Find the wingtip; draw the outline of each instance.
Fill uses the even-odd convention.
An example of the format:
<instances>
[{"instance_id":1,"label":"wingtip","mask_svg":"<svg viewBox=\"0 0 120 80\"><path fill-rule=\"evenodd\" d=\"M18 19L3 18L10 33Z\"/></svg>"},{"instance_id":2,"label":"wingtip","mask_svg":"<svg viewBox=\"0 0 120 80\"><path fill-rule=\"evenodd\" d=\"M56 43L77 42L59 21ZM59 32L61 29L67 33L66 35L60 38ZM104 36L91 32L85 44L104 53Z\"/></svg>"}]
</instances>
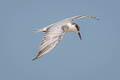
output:
<instances>
[{"instance_id":1,"label":"wingtip","mask_svg":"<svg viewBox=\"0 0 120 80\"><path fill-rule=\"evenodd\" d=\"M89 16L92 18L96 20L101 20L99 19L94 16Z\"/></svg>"},{"instance_id":2,"label":"wingtip","mask_svg":"<svg viewBox=\"0 0 120 80\"><path fill-rule=\"evenodd\" d=\"M83 18L91 18L97 20L101 20L99 19L94 16L82 15L78 15L80 16L74 16L72 20Z\"/></svg>"},{"instance_id":3,"label":"wingtip","mask_svg":"<svg viewBox=\"0 0 120 80\"><path fill-rule=\"evenodd\" d=\"M31 60L34 61L38 58L36 57Z\"/></svg>"},{"instance_id":4,"label":"wingtip","mask_svg":"<svg viewBox=\"0 0 120 80\"><path fill-rule=\"evenodd\" d=\"M96 20L101 20L97 18L96 18Z\"/></svg>"}]
</instances>

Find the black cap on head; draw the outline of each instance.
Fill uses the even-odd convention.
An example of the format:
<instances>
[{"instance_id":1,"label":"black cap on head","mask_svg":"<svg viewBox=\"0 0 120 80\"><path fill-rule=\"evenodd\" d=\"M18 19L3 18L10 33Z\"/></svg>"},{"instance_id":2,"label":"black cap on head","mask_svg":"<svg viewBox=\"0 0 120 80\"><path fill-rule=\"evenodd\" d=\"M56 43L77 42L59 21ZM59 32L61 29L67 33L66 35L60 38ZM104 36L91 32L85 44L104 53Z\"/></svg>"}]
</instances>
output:
<instances>
[{"instance_id":1,"label":"black cap on head","mask_svg":"<svg viewBox=\"0 0 120 80\"><path fill-rule=\"evenodd\" d=\"M73 23L75 26L78 32L78 34L80 38L80 40L82 40L81 33L80 35L80 30L79 26L75 23Z\"/></svg>"}]
</instances>

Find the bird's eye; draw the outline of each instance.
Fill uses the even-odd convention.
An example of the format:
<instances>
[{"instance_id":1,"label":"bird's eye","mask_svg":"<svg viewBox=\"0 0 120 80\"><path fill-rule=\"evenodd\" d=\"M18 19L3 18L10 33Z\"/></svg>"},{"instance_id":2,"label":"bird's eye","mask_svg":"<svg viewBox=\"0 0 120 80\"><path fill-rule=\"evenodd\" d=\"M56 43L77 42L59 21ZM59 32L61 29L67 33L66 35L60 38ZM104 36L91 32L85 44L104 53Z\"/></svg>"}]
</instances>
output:
<instances>
[{"instance_id":1,"label":"bird's eye","mask_svg":"<svg viewBox=\"0 0 120 80\"><path fill-rule=\"evenodd\" d=\"M79 27L76 23L75 27L76 25L77 31L79 31Z\"/></svg>"}]
</instances>

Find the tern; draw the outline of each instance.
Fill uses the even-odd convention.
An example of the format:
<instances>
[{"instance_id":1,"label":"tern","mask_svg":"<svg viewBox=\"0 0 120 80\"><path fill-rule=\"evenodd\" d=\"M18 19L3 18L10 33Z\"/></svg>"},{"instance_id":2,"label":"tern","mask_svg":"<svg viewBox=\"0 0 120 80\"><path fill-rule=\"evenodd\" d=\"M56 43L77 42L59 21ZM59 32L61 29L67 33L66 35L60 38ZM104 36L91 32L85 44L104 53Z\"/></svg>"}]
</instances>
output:
<instances>
[{"instance_id":1,"label":"tern","mask_svg":"<svg viewBox=\"0 0 120 80\"><path fill-rule=\"evenodd\" d=\"M80 31L80 28L77 23L74 23L73 21L78 19L85 18L91 18L97 20L99 19L95 19L97 18L93 16L81 15L80 16L76 16L64 19L64 20L57 22L53 24L51 24L47 26L42 29L38 29L33 31L34 32L45 32L43 39L40 45L40 49L36 57L35 57L31 60L33 61L39 58L40 58L46 54L47 53L51 51L60 41L65 33L72 32L76 32L80 38L81 39L82 39Z\"/></svg>"}]
</instances>

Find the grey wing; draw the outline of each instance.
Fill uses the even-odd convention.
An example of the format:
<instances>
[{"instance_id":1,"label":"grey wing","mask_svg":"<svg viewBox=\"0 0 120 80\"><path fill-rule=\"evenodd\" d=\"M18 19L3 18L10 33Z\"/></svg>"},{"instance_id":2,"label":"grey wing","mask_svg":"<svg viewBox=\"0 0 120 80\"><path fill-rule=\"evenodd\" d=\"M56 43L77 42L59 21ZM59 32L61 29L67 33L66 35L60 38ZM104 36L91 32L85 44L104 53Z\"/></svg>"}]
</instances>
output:
<instances>
[{"instance_id":1,"label":"grey wing","mask_svg":"<svg viewBox=\"0 0 120 80\"><path fill-rule=\"evenodd\" d=\"M54 48L60 41L64 33L62 29L60 27L59 29L56 27L55 27L48 29L48 30L45 34L41 44L40 46L40 50L35 58L31 59L34 60L35 60L41 57L42 56L43 56Z\"/></svg>"},{"instance_id":2,"label":"grey wing","mask_svg":"<svg viewBox=\"0 0 120 80\"><path fill-rule=\"evenodd\" d=\"M94 16L82 15L78 16L76 16L64 19L67 21L72 21L78 19L87 18L91 18L97 20L99 20Z\"/></svg>"},{"instance_id":3,"label":"grey wing","mask_svg":"<svg viewBox=\"0 0 120 80\"><path fill-rule=\"evenodd\" d=\"M59 24L65 24L73 21L73 20L85 18L91 18L96 20L100 20L98 19L94 16L82 15L79 16L75 16L68 18L65 19L59 22Z\"/></svg>"},{"instance_id":4,"label":"grey wing","mask_svg":"<svg viewBox=\"0 0 120 80\"><path fill-rule=\"evenodd\" d=\"M54 26L55 27L60 25L63 26L70 22L74 21L73 20L85 18L91 18L96 20L100 20L98 19L94 16L82 15L78 16L74 16L69 18L67 18L61 21L59 21L53 24L51 24L45 27L48 28L52 26L53 27Z\"/></svg>"}]
</instances>

